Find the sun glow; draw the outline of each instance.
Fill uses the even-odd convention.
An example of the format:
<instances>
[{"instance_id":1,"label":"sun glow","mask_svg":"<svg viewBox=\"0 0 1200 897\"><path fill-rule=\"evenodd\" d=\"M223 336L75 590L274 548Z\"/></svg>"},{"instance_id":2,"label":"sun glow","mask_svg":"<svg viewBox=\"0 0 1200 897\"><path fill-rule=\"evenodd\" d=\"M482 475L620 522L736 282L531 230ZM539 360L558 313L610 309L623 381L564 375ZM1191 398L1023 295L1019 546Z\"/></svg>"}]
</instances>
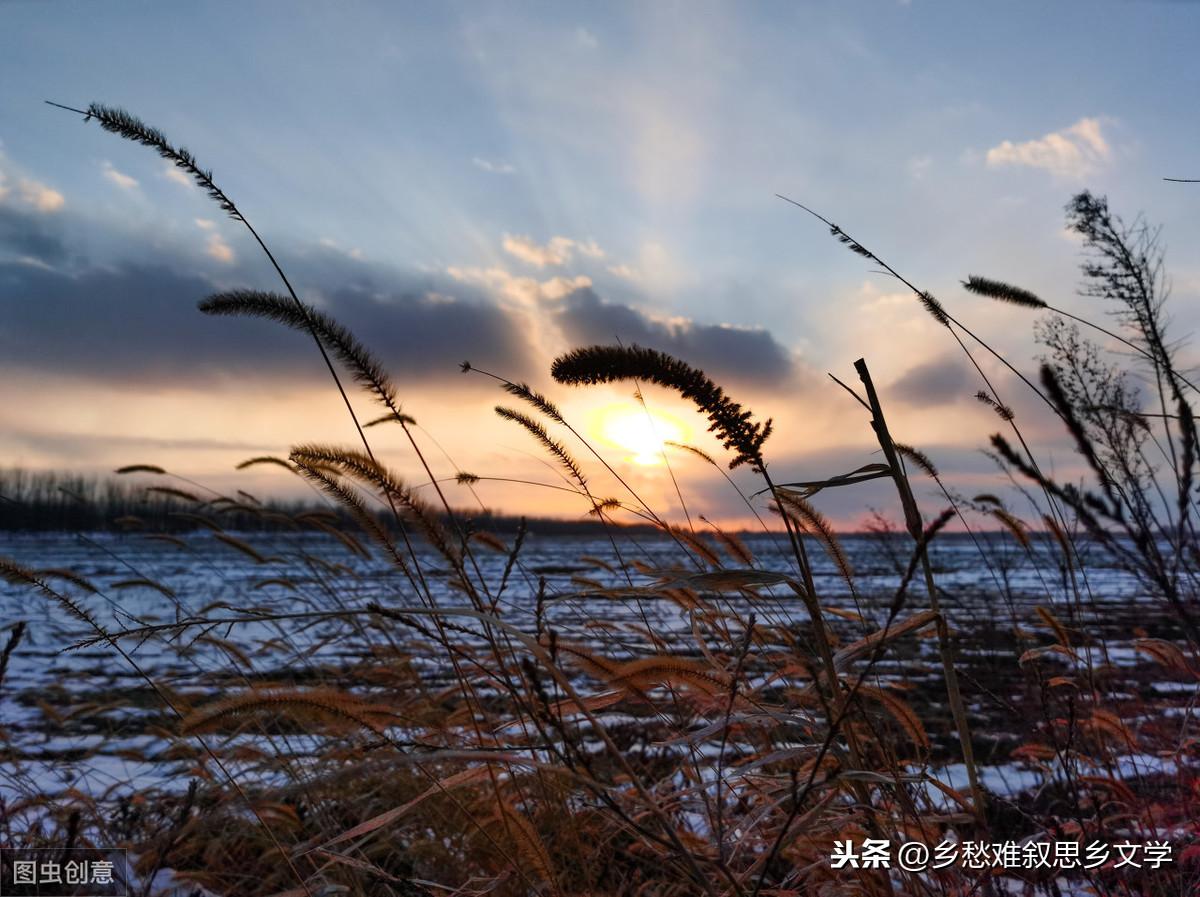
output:
<instances>
[{"instance_id":1,"label":"sun glow","mask_svg":"<svg viewBox=\"0 0 1200 897\"><path fill-rule=\"evenodd\" d=\"M627 404L622 404L600 410L597 419L596 431L600 438L610 445L628 453L626 460L644 466L662 465L665 442L685 442L689 435L687 429L680 421L665 413Z\"/></svg>"}]
</instances>

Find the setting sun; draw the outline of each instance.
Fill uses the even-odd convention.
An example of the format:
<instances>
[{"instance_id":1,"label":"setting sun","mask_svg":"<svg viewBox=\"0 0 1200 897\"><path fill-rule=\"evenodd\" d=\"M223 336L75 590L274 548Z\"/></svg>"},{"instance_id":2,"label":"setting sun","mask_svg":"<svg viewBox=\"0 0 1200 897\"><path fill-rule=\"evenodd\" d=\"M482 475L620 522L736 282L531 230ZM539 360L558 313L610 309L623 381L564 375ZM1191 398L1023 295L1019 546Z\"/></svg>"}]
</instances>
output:
<instances>
[{"instance_id":1,"label":"setting sun","mask_svg":"<svg viewBox=\"0 0 1200 897\"><path fill-rule=\"evenodd\" d=\"M625 460L647 466L662 465L664 444L668 442L684 442L688 437L687 429L679 420L667 414L634 405L623 404L600 410L597 418L596 433L607 443L628 453Z\"/></svg>"}]
</instances>

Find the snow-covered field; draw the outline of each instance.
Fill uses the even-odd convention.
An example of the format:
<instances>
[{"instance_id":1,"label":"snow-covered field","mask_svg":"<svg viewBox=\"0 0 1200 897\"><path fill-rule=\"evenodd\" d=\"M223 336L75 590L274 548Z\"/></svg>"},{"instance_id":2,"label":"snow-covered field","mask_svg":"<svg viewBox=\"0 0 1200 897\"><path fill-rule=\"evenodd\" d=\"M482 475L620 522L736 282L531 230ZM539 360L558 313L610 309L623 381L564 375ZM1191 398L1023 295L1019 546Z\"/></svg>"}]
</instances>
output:
<instances>
[{"instance_id":1,"label":"snow-covered field","mask_svg":"<svg viewBox=\"0 0 1200 897\"><path fill-rule=\"evenodd\" d=\"M71 787L97 796L181 781L189 762L153 733L152 725L172 726L174 720L147 685L146 677L181 694L202 697L245 682L269 680L315 666L334 670L363 660L360 642L330 636L332 624L254 624L187 630L181 637L123 641L128 660L103 643L74 651L71 644L95 634L50 599L20 585L0 584L0 631L21 619L28 627L0 689L0 718L8 741L0 758L0 795L60 793ZM110 632L197 617L217 618L262 611L296 613L334 608L360 608L371 599L388 606L414 606L405 580L379 559L361 559L325 535L256 534L243 537L268 559L263 564L203 533L185 535L186 546L138 535L0 534L0 554L31 568L70 570L88 579L98 590L89 596L52 575L50 582L73 596ZM962 536L943 538L931 552L951 625L959 632L959 661L976 736L997 746L985 783L999 794L1035 786L1038 777L1006 757L1028 721L1011 718L1011 703L1021 699L1014 625L1050 643L1032 608L1063 606L1071 594L1050 560L1035 564L1008 536L984 538L993 563L985 566L975 543ZM614 575L585 558L615 559L608 539L532 536L498 608L507 621L530 630L539 578L547 580L546 618L563 637L583 642L594 639L596 621L606 623L606 646L636 656L646 640L625 625L652 620L654 631L669 644L695 644L687 613L673 603L580 596L588 590L571 576L615 582ZM1140 596L1134 579L1096 558L1080 585L1085 595L1083 628L1096 638L1080 655L1132 671L1146 661L1134 649L1135 637L1171 635L1160 608ZM813 550L823 602L833 610L862 611L872 626L838 618L838 629L847 640L881 624L909 545L851 536L843 541L856 575L856 595L819 550ZM944 692L932 640L912 639L877 664L881 680L913 685L914 702L935 715L943 712ZM1196 698L1196 683L1163 678L1159 670L1152 681L1131 677L1129 698L1154 698L1171 714L1187 717ZM753 607L742 598L723 598L732 609L771 623L806 621L802 604L788 589L775 588ZM652 536L621 545L623 558L668 568L680 555L671 540ZM782 542L765 535L746 539L761 569L787 571ZM499 582L507 559L498 552L478 551L484 581ZM443 571L430 551L422 564L448 604L463 603L445 590ZM1129 758L1131 774L1166 769L1157 758ZM932 733L950 765L955 758L950 732ZM928 606L921 587L913 586L905 613ZM415 656L412 662L436 677L440 660Z\"/></svg>"}]
</instances>

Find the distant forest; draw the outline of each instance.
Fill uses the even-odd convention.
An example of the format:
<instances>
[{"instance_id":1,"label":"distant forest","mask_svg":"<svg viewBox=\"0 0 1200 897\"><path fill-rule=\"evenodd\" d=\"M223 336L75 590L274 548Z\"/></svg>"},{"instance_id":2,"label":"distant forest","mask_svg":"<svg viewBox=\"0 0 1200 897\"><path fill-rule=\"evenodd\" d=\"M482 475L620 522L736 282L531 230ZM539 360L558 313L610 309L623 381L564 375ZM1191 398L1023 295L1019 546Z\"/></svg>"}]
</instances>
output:
<instances>
[{"instance_id":1,"label":"distant forest","mask_svg":"<svg viewBox=\"0 0 1200 897\"><path fill-rule=\"evenodd\" d=\"M177 532L210 527L208 520L229 531L275 531L304 529L332 517L348 521L343 512L317 500L264 500L242 491L224 497L172 476L158 476L153 483L127 477L90 475L53 471L31 471L19 469L0 469L0 531L126 531ZM594 519L529 518L526 522L531 532L553 535L588 535L598 533L602 525ZM470 521L472 530L499 533L516 533L524 518L475 509L454 512L459 519ZM622 527L626 532L651 531L653 527L639 525ZM380 511L379 521L386 526L391 522L391 514Z\"/></svg>"}]
</instances>

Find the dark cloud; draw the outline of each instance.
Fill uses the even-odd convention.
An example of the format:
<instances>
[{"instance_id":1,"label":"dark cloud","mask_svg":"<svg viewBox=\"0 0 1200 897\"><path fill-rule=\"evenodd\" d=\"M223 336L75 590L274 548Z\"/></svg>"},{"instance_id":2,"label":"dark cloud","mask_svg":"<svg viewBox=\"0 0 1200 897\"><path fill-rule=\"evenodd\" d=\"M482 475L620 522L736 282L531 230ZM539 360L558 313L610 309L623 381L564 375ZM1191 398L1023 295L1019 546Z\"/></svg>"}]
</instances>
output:
<instances>
[{"instance_id":1,"label":"dark cloud","mask_svg":"<svg viewBox=\"0 0 1200 897\"><path fill-rule=\"evenodd\" d=\"M157 235L114 230L113 260L100 264L71 253L56 227L80 233L90 225L62 212L49 224L44 216L13 207L0 207L0 369L34 371L130 385L201 385L223 380L314 382L326 374L309 338L268 321L204 317L196 308L197 300L231 285L279 290L261 259L249 252L228 265L215 265L199 248L163 242ZM420 273L356 258L329 245L280 249L279 260L306 300L318 305L357 335L400 384L454 379L462 359L520 380L545 375L522 314L499 306L487 292L439 273ZM719 381L777 387L797 373L789 352L767 332L691 322L658 322L629 305L602 301L589 287L541 308L572 345L620 340L661 349L702 368Z\"/></svg>"},{"instance_id":2,"label":"dark cloud","mask_svg":"<svg viewBox=\"0 0 1200 897\"><path fill-rule=\"evenodd\" d=\"M194 382L218 377L303 378L324 376L319 358L306 336L269 322L205 317L196 308L196 302L216 289L208 279L160 265L130 263L111 268L89 268L75 275L24 263L0 263L0 366L142 384ZM530 354L518 323L499 308L413 287L408 289L393 282L391 289L351 285L327 294L321 305L359 336L403 386L404 378L427 380L457 376L457 364L464 358L521 376L529 375Z\"/></svg>"},{"instance_id":3,"label":"dark cloud","mask_svg":"<svg viewBox=\"0 0 1200 897\"><path fill-rule=\"evenodd\" d=\"M149 436L134 436L121 434L71 433L16 429L4 433L4 439L19 447L33 451L44 457L76 458L92 454L98 449L132 449L153 451L174 450L226 452L231 451L261 454L280 453L286 454L288 450L286 443L272 444L233 440L194 438L164 438Z\"/></svg>"},{"instance_id":4,"label":"dark cloud","mask_svg":"<svg viewBox=\"0 0 1200 897\"><path fill-rule=\"evenodd\" d=\"M69 253L61 231L79 232L89 225L66 212L51 217L14 206L0 206L0 368L89 377L99 381L151 385L199 384L221 378L312 380L326 375L310 339L271 322L210 318L197 311L196 302L220 288L208 274L219 272L225 286L232 284L279 290L278 282L262 281L264 267L258 257L240 258L234 266L221 266L179 247L164 247L155 235L116 230L121 262L95 265ZM381 360L403 388L406 379L424 381L457 377L457 363L465 359L522 377L531 375L531 354L522 324L473 288L440 276L426 275L366 262L326 246L280 253L284 267L309 298L351 329ZM143 245L159 246L151 257Z\"/></svg>"},{"instance_id":5,"label":"dark cloud","mask_svg":"<svg viewBox=\"0 0 1200 897\"><path fill-rule=\"evenodd\" d=\"M37 215L13 208L0 205L0 251L19 257L31 258L46 264L57 264L66 258L66 248L56 227L46 215Z\"/></svg>"},{"instance_id":6,"label":"dark cloud","mask_svg":"<svg viewBox=\"0 0 1200 897\"><path fill-rule=\"evenodd\" d=\"M972 394L970 375L961 362L956 359L944 357L913 366L890 386L891 395L909 405L923 407L942 405L960 400Z\"/></svg>"},{"instance_id":7,"label":"dark cloud","mask_svg":"<svg viewBox=\"0 0 1200 897\"><path fill-rule=\"evenodd\" d=\"M627 305L604 302L591 288L581 288L561 299L555 318L564 335L572 345L621 342L628 344L634 343L666 352L704 370L715 379L762 385L779 385L794 374L794 365L788 351L764 329L744 329L686 321L682 322L660 322Z\"/></svg>"},{"instance_id":8,"label":"dark cloud","mask_svg":"<svg viewBox=\"0 0 1200 897\"><path fill-rule=\"evenodd\" d=\"M442 370L458 375L458 364L466 358L478 365L513 377L526 378L535 373L532 352L520 323L508 312L495 306L458 299L437 291L375 294L351 287L336 291L330 304L332 312L378 353L390 370L402 375L435 375Z\"/></svg>"}]
</instances>

